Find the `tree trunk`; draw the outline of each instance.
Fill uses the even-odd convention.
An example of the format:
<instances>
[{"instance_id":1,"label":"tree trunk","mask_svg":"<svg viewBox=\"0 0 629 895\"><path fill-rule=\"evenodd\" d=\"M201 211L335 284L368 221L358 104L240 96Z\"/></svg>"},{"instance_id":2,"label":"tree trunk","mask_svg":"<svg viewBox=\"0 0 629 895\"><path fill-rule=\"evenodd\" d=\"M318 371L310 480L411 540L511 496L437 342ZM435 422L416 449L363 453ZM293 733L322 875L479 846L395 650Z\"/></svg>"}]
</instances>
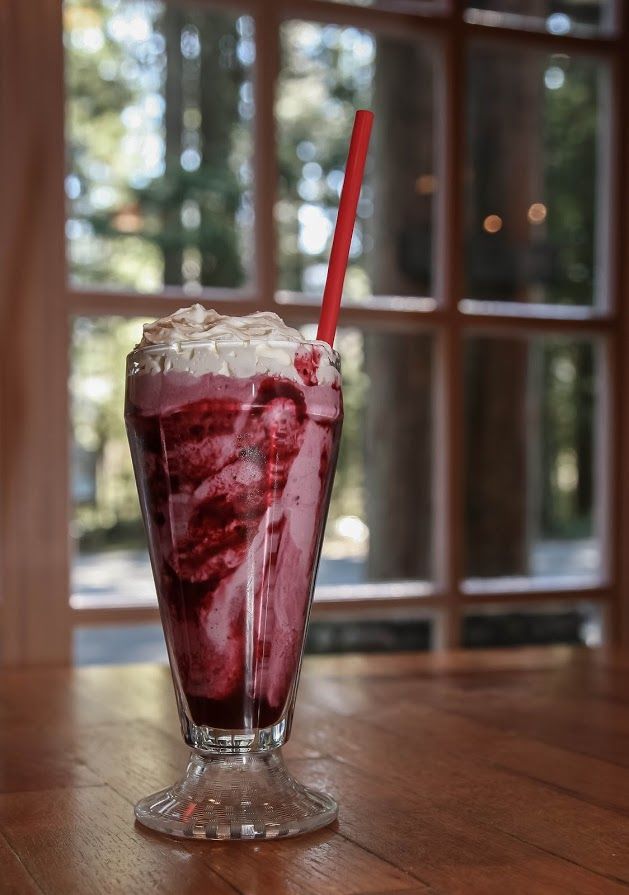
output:
<instances>
[{"instance_id":1,"label":"tree trunk","mask_svg":"<svg viewBox=\"0 0 629 895\"><path fill-rule=\"evenodd\" d=\"M370 381L366 413L367 511L370 540L368 571L370 580L390 580L410 578L428 579L432 574L431 548L432 543L431 490L432 479L431 434L432 349L430 336L424 334L403 334L373 333L365 336L365 360Z\"/></svg>"},{"instance_id":2,"label":"tree trunk","mask_svg":"<svg viewBox=\"0 0 629 895\"><path fill-rule=\"evenodd\" d=\"M527 376L529 346L526 341L475 337L467 344L465 374L466 403L465 480L466 484L465 537L465 574L482 577L526 574L529 570L529 538L535 534L536 520L527 519L527 492L538 483L531 483L527 461ZM528 300L530 275L522 271L523 260L529 253L528 205L538 196L542 180L542 161L539 156L539 144L542 78L538 60L533 58L525 64L518 58L511 67L503 55L496 57L488 50L478 52L483 54L474 64L471 97L475 138L471 148L475 178L468 188L473 192L468 208L476 210L478 217L467 221L468 247L483 237L481 226L486 214L497 214L506 222L503 231L487 237L486 271L474 264L475 258L468 256L468 268L473 278L470 289L474 297L521 301ZM493 264L502 266L502 278L494 278ZM530 437L539 438L539 430Z\"/></svg>"},{"instance_id":3,"label":"tree trunk","mask_svg":"<svg viewBox=\"0 0 629 895\"><path fill-rule=\"evenodd\" d=\"M236 221L241 189L230 164L230 155L232 148L232 134L237 122L238 94L242 76L242 67L237 56L237 37L233 16L206 10L197 19L201 44L199 96L200 97L202 170L206 178L200 205L201 215L200 239L201 257L201 284L205 286L238 286L242 279L242 267Z\"/></svg>"},{"instance_id":4,"label":"tree trunk","mask_svg":"<svg viewBox=\"0 0 629 895\"><path fill-rule=\"evenodd\" d=\"M181 232L181 206L177 198L182 170L180 161L182 148L182 70L181 37L183 18L182 11L167 3L162 19L162 32L165 40L167 65L165 88L165 148L166 152L165 171L166 180L170 187L170 197L165 203L163 214L163 224L165 237L163 246L164 268L164 284L169 285L180 285L182 281L182 266L183 254L180 242Z\"/></svg>"},{"instance_id":5,"label":"tree trunk","mask_svg":"<svg viewBox=\"0 0 629 895\"><path fill-rule=\"evenodd\" d=\"M578 479L576 501L576 513L580 519L592 518L594 507L594 438L593 434L596 430L596 408L594 394L596 387L596 375L595 350L589 343L581 343L576 350L576 379L577 385L575 398L577 405L575 423L575 445L577 457Z\"/></svg>"},{"instance_id":6,"label":"tree trunk","mask_svg":"<svg viewBox=\"0 0 629 895\"><path fill-rule=\"evenodd\" d=\"M365 331L365 368L370 382L365 413L365 457L368 470L366 506L370 538L368 577L375 580L431 577L432 567L431 469L432 339L424 333L393 333ZM430 83L431 73L425 57L415 45L382 37L378 42L375 81L376 126L374 136L375 169L378 177L375 187L374 248L372 264L373 292L378 294L423 296L430 293L431 221L431 179L434 174L432 119L432 93L423 86ZM417 189L421 177L424 191Z\"/></svg>"},{"instance_id":7,"label":"tree trunk","mask_svg":"<svg viewBox=\"0 0 629 895\"><path fill-rule=\"evenodd\" d=\"M465 479L466 485L465 540L466 550L465 571L468 576L486 577L525 574L528 568L526 500L527 496L527 460L526 403L527 345L523 340L475 338L467 344L465 370L466 402Z\"/></svg>"}]
</instances>

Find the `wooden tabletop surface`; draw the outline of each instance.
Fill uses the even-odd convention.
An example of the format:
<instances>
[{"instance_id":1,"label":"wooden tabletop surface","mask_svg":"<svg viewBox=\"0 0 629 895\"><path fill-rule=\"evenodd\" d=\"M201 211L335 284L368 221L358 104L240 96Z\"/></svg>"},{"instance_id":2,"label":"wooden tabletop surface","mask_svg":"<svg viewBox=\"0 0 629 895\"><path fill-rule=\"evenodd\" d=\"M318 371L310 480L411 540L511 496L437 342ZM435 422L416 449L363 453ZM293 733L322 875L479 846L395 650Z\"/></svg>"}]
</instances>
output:
<instances>
[{"instance_id":1,"label":"wooden tabletop surface","mask_svg":"<svg viewBox=\"0 0 629 895\"><path fill-rule=\"evenodd\" d=\"M140 797L173 781L182 772L187 754L178 729L168 669L144 666L1 672L0 677L0 893L57 893L63 895L106 893L194 893L258 895L328 895L451 893L490 895L600 894L629 892L629 655L560 647L528 650L311 659L305 662L293 736L285 751L291 768L304 782L327 789L341 803L338 823L301 839L255 843L180 842L153 834L134 823L132 804Z\"/></svg>"}]
</instances>

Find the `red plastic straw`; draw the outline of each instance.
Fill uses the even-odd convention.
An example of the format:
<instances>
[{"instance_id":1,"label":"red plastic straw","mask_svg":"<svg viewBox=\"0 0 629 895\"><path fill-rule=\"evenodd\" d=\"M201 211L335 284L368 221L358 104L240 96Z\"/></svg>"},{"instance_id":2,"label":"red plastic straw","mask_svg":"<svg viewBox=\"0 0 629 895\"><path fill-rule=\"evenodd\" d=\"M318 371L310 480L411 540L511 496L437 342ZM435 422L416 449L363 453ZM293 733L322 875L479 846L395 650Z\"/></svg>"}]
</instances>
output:
<instances>
[{"instance_id":1,"label":"red plastic straw","mask_svg":"<svg viewBox=\"0 0 629 895\"><path fill-rule=\"evenodd\" d=\"M353 231L374 115L371 111L361 110L356 112L347 161L343 186L341 194L323 298L317 339L327 342L332 347L334 340Z\"/></svg>"}]
</instances>

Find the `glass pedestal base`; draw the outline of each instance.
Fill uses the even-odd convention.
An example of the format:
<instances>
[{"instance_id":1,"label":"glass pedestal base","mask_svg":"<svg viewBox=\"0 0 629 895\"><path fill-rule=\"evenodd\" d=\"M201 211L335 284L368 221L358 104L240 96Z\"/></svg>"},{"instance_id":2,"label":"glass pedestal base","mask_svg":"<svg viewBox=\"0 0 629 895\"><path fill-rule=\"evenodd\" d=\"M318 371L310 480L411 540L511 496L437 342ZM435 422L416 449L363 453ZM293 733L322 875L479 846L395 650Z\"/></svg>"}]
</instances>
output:
<instances>
[{"instance_id":1,"label":"glass pedestal base","mask_svg":"<svg viewBox=\"0 0 629 895\"><path fill-rule=\"evenodd\" d=\"M306 788L291 776L284 763L280 749L271 752L236 755L203 755L192 752L185 776L171 787L144 798L134 807L137 821L154 830L178 838L225 840L275 839L298 835L318 829L334 821L339 810L336 802L328 795Z\"/></svg>"}]
</instances>

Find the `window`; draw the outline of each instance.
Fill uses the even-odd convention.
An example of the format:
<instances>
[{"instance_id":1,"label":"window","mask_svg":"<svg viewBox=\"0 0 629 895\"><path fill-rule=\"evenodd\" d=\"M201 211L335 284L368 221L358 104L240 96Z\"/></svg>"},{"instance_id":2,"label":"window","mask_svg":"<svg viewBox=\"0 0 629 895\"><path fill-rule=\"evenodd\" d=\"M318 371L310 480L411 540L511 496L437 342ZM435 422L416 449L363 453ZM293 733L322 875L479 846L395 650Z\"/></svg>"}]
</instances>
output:
<instances>
[{"instance_id":1,"label":"window","mask_svg":"<svg viewBox=\"0 0 629 895\"><path fill-rule=\"evenodd\" d=\"M352 247L338 340L343 355L347 418L317 590L319 617L336 612L423 618L433 626L433 643L480 644L477 622L498 606L525 621L532 608L584 607L618 639L629 633L628 582L629 495L623 474L629 453L629 410L620 399L629 372L622 341L629 336L626 171L629 25L614 0L500 0L471 4L435 0L361 3L314 0L132 0L69 0L41 6L41 17L12 12L7 53L15 88L0 107L0 122L12 136L1 171L6 180L2 270L15 337L3 355L4 379L20 386L3 392L2 494L2 660L68 659L73 628L81 640L91 627L156 623L157 612L121 417L123 359L145 320L198 299L230 314L270 308L310 333L317 315L354 107L371 106L377 117Z\"/></svg>"}]
</instances>

